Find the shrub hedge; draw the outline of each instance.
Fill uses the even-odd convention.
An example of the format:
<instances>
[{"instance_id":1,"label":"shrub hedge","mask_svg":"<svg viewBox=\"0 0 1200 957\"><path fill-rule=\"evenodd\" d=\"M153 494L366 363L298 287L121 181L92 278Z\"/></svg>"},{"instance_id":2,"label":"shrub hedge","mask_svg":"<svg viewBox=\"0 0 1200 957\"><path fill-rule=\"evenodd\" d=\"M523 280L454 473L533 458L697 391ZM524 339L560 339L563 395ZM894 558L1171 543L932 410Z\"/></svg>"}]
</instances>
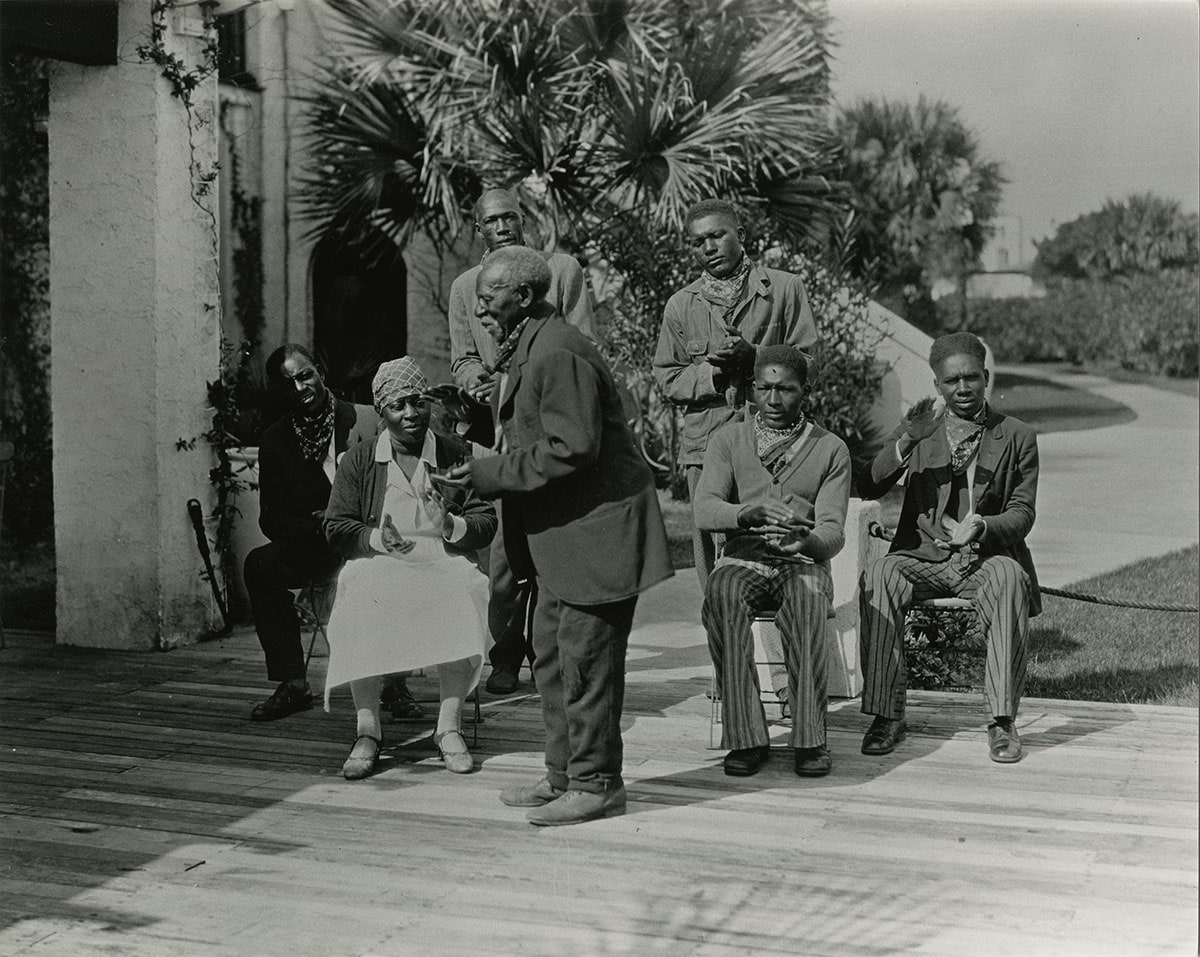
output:
<instances>
[{"instance_id":1,"label":"shrub hedge","mask_svg":"<svg viewBox=\"0 0 1200 957\"><path fill-rule=\"evenodd\" d=\"M1154 275L1137 275L1110 280L1064 280L1052 287L1042 299L971 300L968 328L986 339L1000 362L1061 361L1115 365L1127 369L1167 376L1188 378L1197 377L1200 303L1200 276L1189 270L1167 270ZM938 301L938 314L945 329L957 324L958 304L953 296Z\"/></svg>"}]
</instances>

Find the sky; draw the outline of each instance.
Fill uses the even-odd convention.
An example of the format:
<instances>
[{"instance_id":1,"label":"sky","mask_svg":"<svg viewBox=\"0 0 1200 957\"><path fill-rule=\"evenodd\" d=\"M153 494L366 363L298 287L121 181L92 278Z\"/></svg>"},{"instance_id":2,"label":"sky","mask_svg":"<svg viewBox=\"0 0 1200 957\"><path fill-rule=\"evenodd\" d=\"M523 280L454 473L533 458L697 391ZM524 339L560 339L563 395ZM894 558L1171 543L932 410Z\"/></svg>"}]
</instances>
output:
<instances>
[{"instance_id":1,"label":"sky","mask_svg":"<svg viewBox=\"0 0 1200 957\"><path fill-rule=\"evenodd\" d=\"M1200 3L1188 0L829 0L835 46L833 69L835 98L844 106L866 96L915 101L920 94L956 105L967 124L979 135L983 158L999 160L1007 180L1001 213L1021 218L1026 255L1033 258L1032 240L1052 235L1057 225L1100 208L1106 201L1148 191L1180 201L1186 210L1196 211L1200 198Z\"/></svg>"}]
</instances>

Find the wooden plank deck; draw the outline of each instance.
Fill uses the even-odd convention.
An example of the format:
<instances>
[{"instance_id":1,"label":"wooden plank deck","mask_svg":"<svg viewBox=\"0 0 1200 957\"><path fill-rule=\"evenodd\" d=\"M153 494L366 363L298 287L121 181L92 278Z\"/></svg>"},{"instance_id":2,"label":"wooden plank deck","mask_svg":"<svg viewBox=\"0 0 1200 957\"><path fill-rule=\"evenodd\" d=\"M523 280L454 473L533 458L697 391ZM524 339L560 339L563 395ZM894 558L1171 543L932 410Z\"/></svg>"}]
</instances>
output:
<instances>
[{"instance_id":1,"label":"wooden plank deck","mask_svg":"<svg viewBox=\"0 0 1200 957\"><path fill-rule=\"evenodd\" d=\"M557 954L1195 954L1197 943L1197 712L1188 709L1028 700L1019 721L1029 754L1019 765L1001 768L986 759L982 702L968 695L912 694L909 740L891 757L869 760L857 751L865 723L854 701L834 703L829 722L835 772L817 781L796 778L785 750L756 778L727 779L708 743L708 664L701 633L650 607L631 644L625 729L629 814L574 828L535 830L497 800L498 789L540 775L540 710L534 696L485 700L476 775L452 776L439 767L425 725L389 724L385 770L367 782L343 782L339 768L353 734L348 693L335 694L333 715L315 710L270 725L249 722L248 707L265 694L260 653L252 633L167 654L81 651L13 634L0 657L0 954ZM434 680L416 679L418 697L435 698Z\"/></svg>"}]
</instances>

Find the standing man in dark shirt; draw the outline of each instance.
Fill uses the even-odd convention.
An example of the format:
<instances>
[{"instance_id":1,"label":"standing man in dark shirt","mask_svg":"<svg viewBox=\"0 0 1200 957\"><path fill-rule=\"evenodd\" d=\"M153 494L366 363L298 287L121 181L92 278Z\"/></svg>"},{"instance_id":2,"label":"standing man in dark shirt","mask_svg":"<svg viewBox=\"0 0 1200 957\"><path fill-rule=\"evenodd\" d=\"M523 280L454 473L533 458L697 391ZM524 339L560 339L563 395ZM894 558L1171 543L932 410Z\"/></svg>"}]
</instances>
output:
<instances>
[{"instance_id":1,"label":"standing man in dark shirt","mask_svg":"<svg viewBox=\"0 0 1200 957\"><path fill-rule=\"evenodd\" d=\"M269 680L279 683L273 695L252 709L253 720L275 720L311 706L312 694L307 681L299 623L290 589L333 582L343 561L328 546L322 527L337 462L349 447L376 436L380 420L372 408L336 399L327 388L312 354L300 344L285 344L268 356L265 367L269 383L284 393L291 411L265 431L259 453L260 527L270 542L248 553L243 571L258 636L264 650Z\"/></svg>"}]
</instances>

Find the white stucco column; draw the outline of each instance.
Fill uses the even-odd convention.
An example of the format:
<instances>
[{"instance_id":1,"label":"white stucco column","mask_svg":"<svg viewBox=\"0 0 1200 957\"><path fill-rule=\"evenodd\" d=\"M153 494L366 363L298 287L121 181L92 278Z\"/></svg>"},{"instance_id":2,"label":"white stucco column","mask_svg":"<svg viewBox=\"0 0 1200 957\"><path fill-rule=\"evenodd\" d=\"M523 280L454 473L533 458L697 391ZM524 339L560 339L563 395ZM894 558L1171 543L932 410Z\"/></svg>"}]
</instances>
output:
<instances>
[{"instance_id":1,"label":"white stucco column","mask_svg":"<svg viewBox=\"0 0 1200 957\"><path fill-rule=\"evenodd\" d=\"M202 439L191 452L177 450L176 441L199 436L209 423L205 382L216 377L218 349L217 235L209 209L215 209L217 191L195 198L193 163L210 172L216 156L216 79L207 79L195 91L191 149L184 108L156 66L140 62L134 48L150 38L151 0L121 0L118 65L102 67L57 63L51 72L49 127L50 166L51 352L58 639L59 643L130 649L162 647L194 640L213 623L209 593L186 510L187 499L199 498L208 514L214 495L208 477L213 455ZM198 35L199 7L168 14L166 44L189 64L196 63L203 41Z\"/></svg>"}]
</instances>

